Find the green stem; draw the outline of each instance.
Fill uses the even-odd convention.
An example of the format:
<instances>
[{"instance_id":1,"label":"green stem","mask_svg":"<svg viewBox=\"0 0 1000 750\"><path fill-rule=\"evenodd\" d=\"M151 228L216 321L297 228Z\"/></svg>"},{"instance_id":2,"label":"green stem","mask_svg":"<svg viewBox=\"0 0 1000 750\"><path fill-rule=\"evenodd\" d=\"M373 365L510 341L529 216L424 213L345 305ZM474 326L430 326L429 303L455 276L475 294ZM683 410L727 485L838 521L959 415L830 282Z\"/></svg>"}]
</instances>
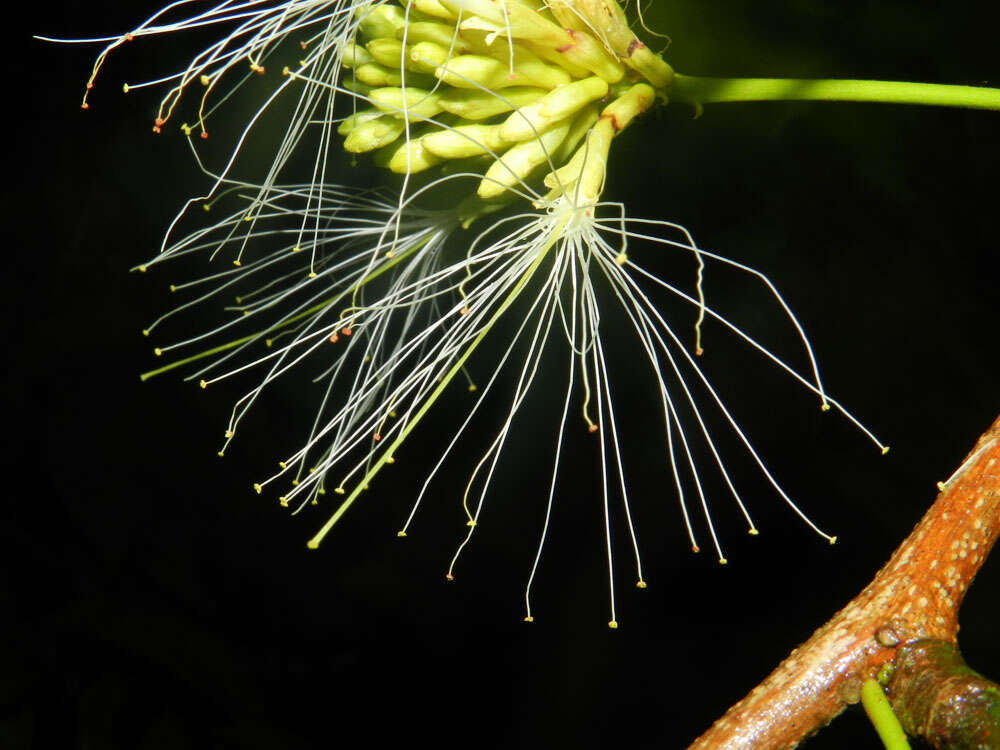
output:
<instances>
[{"instance_id":1,"label":"green stem","mask_svg":"<svg viewBox=\"0 0 1000 750\"><path fill-rule=\"evenodd\" d=\"M895 715L883 690L879 683L872 679L867 679L862 686L862 706L887 750L911 750L899 720Z\"/></svg>"},{"instance_id":2,"label":"green stem","mask_svg":"<svg viewBox=\"0 0 1000 750\"><path fill-rule=\"evenodd\" d=\"M698 105L723 102L779 101L848 101L908 104L1000 110L1000 89L971 86L885 81L837 79L725 78L713 78L676 74L672 84L666 92L671 100L691 103Z\"/></svg>"}]
</instances>

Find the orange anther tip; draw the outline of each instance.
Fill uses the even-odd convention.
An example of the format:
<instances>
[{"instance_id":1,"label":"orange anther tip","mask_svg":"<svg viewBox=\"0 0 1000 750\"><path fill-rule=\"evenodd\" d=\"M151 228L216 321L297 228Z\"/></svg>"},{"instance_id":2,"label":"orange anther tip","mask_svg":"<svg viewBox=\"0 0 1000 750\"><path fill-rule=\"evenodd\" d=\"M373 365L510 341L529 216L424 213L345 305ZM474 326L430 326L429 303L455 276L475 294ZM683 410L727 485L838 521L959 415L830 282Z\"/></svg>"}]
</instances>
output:
<instances>
[{"instance_id":1,"label":"orange anther tip","mask_svg":"<svg viewBox=\"0 0 1000 750\"><path fill-rule=\"evenodd\" d=\"M307 47L307 43L303 41L300 41L299 44L301 48L301 49L305 50Z\"/></svg>"},{"instance_id":2,"label":"orange anther tip","mask_svg":"<svg viewBox=\"0 0 1000 750\"><path fill-rule=\"evenodd\" d=\"M203 130L200 135L200 137L204 140L209 138L207 131Z\"/></svg>"},{"instance_id":3,"label":"orange anther tip","mask_svg":"<svg viewBox=\"0 0 1000 750\"><path fill-rule=\"evenodd\" d=\"M155 125L159 126L163 125L165 121L164 120L163 118L157 117L154 122L155 122Z\"/></svg>"},{"instance_id":4,"label":"orange anther tip","mask_svg":"<svg viewBox=\"0 0 1000 750\"><path fill-rule=\"evenodd\" d=\"M335 333L329 337L329 342L332 343L337 343L339 340L339 336Z\"/></svg>"},{"instance_id":5,"label":"orange anther tip","mask_svg":"<svg viewBox=\"0 0 1000 750\"><path fill-rule=\"evenodd\" d=\"M152 129L153 133L157 134L161 133L161 128L158 126L154 125Z\"/></svg>"},{"instance_id":6,"label":"orange anther tip","mask_svg":"<svg viewBox=\"0 0 1000 750\"><path fill-rule=\"evenodd\" d=\"M352 335L352 329L348 327L344 327L341 332L346 336L348 336Z\"/></svg>"},{"instance_id":7,"label":"orange anther tip","mask_svg":"<svg viewBox=\"0 0 1000 750\"><path fill-rule=\"evenodd\" d=\"M696 546L698 545L693 545L695 546L692 546L692 552L698 554L696 553L700 553L700 547Z\"/></svg>"},{"instance_id":8,"label":"orange anther tip","mask_svg":"<svg viewBox=\"0 0 1000 750\"><path fill-rule=\"evenodd\" d=\"M595 424L590 424L588 427L588 432L592 433L596 432L600 428Z\"/></svg>"},{"instance_id":9,"label":"orange anther tip","mask_svg":"<svg viewBox=\"0 0 1000 750\"><path fill-rule=\"evenodd\" d=\"M81 105L81 109L85 110L89 109L89 105L87 102L83 102Z\"/></svg>"},{"instance_id":10,"label":"orange anther tip","mask_svg":"<svg viewBox=\"0 0 1000 750\"><path fill-rule=\"evenodd\" d=\"M446 578L448 581L452 581L454 580L454 576L450 573L448 573L447 575L446 573Z\"/></svg>"},{"instance_id":11,"label":"orange anther tip","mask_svg":"<svg viewBox=\"0 0 1000 750\"><path fill-rule=\"evenodd\" d=\"M381 436L380 433L375 433L373 437L373 438L375 441L379 441L381 440Z\"/></svg>"},{"instance_id":12,"label":"orange anther tip","mask_svg":"<svg viewBox=\"0 0 1000 750\"><path fill-rule=\"evenodd\" d=\"M127 33L124 38L125 38L125 41L129 42L133 41L134 37L132 33Z\"/></svg>"},{"instance_id":13,"label":"orange anther tip","mask_svg":"<svg viewBox=\"0 0 1000 750\"><path fill-rule=\"evenodd\" d=\"M86 85L86 89L90 91L93 87L93 82L89 81L88 81Z\"/></svg>"}]
</instances>

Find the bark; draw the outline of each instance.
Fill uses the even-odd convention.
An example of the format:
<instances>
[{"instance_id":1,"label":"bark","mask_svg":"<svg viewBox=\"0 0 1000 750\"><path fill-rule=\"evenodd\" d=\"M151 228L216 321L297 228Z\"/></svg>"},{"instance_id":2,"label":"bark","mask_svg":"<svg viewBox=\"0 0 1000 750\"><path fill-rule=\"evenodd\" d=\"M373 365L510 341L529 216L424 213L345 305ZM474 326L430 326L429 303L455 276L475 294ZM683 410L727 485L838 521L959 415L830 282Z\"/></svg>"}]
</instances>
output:
<instances>
[{"instance_id":1,"label":"bark","mask_svg":"<svg viewBox=\"0 0 1000 750\"><path fill-rule=\"evenodd\" d=\"M899 649L888 686L893 710L907 733L923 737L935 748L954 750L983 750L1000 748L1000 686L980 675L967 666L957 648L952 644L934 639L915 642Z\"/></svg>"},{"instance_id":2,"label":"bark","mask_svg":"<svg viewBox=\"0 0 1000 750\"><path fill-rule=\"evenodd\" d=\"M958 629L957 615L964 595L1000 533L1000 418L997 419L951 478L941 485L937 500L872 581L862 592L785 659L768 677L691 745L692 749L718 748L756 750L793 747L836 717L848 704L857 702L862 682L896 659L901 647L928 639L954 644Z\"/></svg>"}]
</instances>

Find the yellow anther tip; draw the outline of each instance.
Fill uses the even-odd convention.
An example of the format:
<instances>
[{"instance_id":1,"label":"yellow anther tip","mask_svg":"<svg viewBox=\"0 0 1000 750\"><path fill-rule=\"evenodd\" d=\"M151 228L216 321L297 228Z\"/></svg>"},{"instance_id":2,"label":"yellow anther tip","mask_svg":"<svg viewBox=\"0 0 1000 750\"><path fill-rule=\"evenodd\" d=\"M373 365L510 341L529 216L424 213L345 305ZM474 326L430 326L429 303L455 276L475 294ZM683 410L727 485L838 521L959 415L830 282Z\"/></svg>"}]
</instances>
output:
<instances>
[{"instance_id":1,"label":"yellow anther tip","mask_svg":"<svg viewBox=\"0 0 1000 750\"><path fill-rule=\"evenodd\" d=\"M217 455L220 457L224 457L224 455L225 455L223 450L221 450L217 452Z\"/></svg>"},{"instance_id":2,"label":"yellow anther tip","mask_svg":"<svg viewBox=\"0 0 1000 750\"><path fill-rule=\"evenodd\" d=\"M476 392L477 390L477 386L473 385L470 384L468 387L468 391L471 392Z\"/></svg>"},{"instance_id":3,"label":"yellow anther tip","mask_svg":"<svg viewBox=\"0 0 1000 750\"><path fill-rule=\"evenodd\" d=\"M395 463L395 461L394 457L390 456L389 455L386 459L386 463L391 465Z\"/></svg>"},{"instance_id":4,"label":"yellow anther tip","mask_svg":"<svg viewBox=\"0 0 1000 750\"><path fill-rule=\"evenodd\" d=\"M226 439L231 438L235 435L234 434L233 430L229 429L227 429L224 434L225 434Z\"/></svg>"},{"instance_id":5,"label":"yellow anther tip","mask_svg":"<svg viewBox=\"0 0 1000 750\"><path fill-rule=\"evenodd\" d=\"M467 521L466 526L470 527L474 527L477 525L475 521L471 519Z\"/></svg>"},{"instance_id":6,"label":"yellow anther tip","mask_svg":"<svg viewBox=\"0 0 1000 750\"><path fill-rule=\"evenodd\" d=\"M283 507L288 507L288 501L286 497L282 496L283 497L279 497L279 504Z\"/></svg>"},{"instance_id":7,"label":"yellow anther tip","mask_svg":"<svg viewBox=\"0 0 1000 750\"><path fill-rule=\"evenodd\" d=\"M750 528L747 533L751 536L759 536L759 530L756 528Z\"/></svg>"},{"instance_id":8,"label":"yellow anther tip","mask_svg":"<svg viewBox=\"0 0 1000 750\"><path fill-rule=\"evenodd\" d=\"M205 86L209 85L210 81L209 77L206 75L201 75L199 79L201 84Z\"/></svg>"},{"instance_id":9,"label":"yellow anther tip","mask_svg":"<svg viewBox=\"0 0 1000 750\"><path fill-rule=\"evenodd\" d=\"M317 275L315 272L311 271L310 272L308 275L308 278L312 279L317 277Z\"/></svg>"},{"instance_id":10,"label":"yellow anther tip","mask_svg":"<svg viewBox=\"0 0 1000 750\"><path fill-rule=\"evenodd\" d=\"M720 558L718 562L719 562L720 565L726 565L728 564L728 560L727 559L723 557L724 558Z\"/></svg>"},{"instance_id":11,"label":"yellow anther tip","mask_svg":"<svg viewBox=\"0 0 1000 750\"><path fill-rule=\"evenodd\" d=\"M647 584L644 580L640 580L636 583L636 587L640 589L645 589L647 588Z\"/></svg>"},{"instance_id":12,"label":"yellow anther tip","mask_svg":"<svg viewBox=\"0 0 1000 750\"><path fill-rule=\"evenodd\" d=\"M238 258L233 261L233 265L237 267L241 267L241 262Z\"/></svg>"},{"instance_id":13,"label":"yellow anther tip","mask_svg":"<svg viewBox=\"0 0 1000 750\"><path fill-rule=\"evenodd\" d=\"M341 495L345 494L345 489L342 487L338 487L333 491L337 494Z\"/></svg>"},{"instance_id":14,"label":"yellow anther tip","mask_svg":"<svg viewBox=\"0 0 1000 750\"><path fill-rule=\"evenodd\" d=\"M129 86L126 82L122 87L123 93L126 93L126 95L129 91Z\"/></svg>"},{"instance_id":15,"label":"yellow anther tip","mask_svg":"<svg viewBox=\"0 0 1000 750\"><path fill-rule=\"evenodd\" d=\"M533 616L527 616L524 618L524 622L529 623L533 622L534 620Z\"/></svg>"},{"instance_id":16,"label":"yellow anther tip","mask_svg":"<svg viewBox=\"0 0 1000 750\"><path fill-rule=\"evenodd\" d=\"M141 265L137 267L137 270L141 273L145 273L147 269L146 265Z\"/></svg>"},{"instance_id":17,"label":"yellow anther tip","mask_svg":"<svg viewBox=\"0 0 1000 750\"><path fill-rule=\"evenodd\" d=\"M890 450L890 446L884 446L881 451L881 455L886 455L889 451Z\"/></svg>"},{"instance_id":18,"label":"yellow anther tip","mask_svg":"<svg viewBox=\"0 0 1000 750\"><path fill-rule=\"evenodd\" d=\"M326 492L325 488L320 488L319 490L318 488L317 494L322 496L326 494Z\"/></svg>"},{"instance_id":19,"label":"yellow anther tip","mask_svg":"<svg viewBox=\"0 0 1000 750\"><path fill-rule=\"evenodd\" d=\"M300 483L298 479L293 479L292 481L292 485L294 486L298 486Z\"/></svg>"},{"instance_id":20,"label":"yellow anther tip","mask_svg":"<svg viewBox=\"0 0 1000 750\"><path fill-rule=\"evenodd\" d=\"M396 536L399 538L405 538L407 535L405 531L398 531Z\"/></svg>"},{"instance_id":21,"label":"yellow anther tip","mask_svg":"<svg viewBox=\"0 0 1000 750\"><path fill-rule=\"evenodd\" d=\"M279 467L283 469L285 469L287 466L286 462L282 461L279 461Z\"/></svg>"},{"instance_id":22,"label":"yellow anther tip","mask_svg":"<svg viewBox=\"0 0 1000 750\"><path fill-rule=\"evenodd\" d=\"M611 629L617 629L618 625L617 621L613 620L608 622L608 627Z\"/></svg>"},{"instance_id":23,"label":"yellow anther tip","mask_svg":"<svg viewBox=\"0 0 1000 750\"><path fill-rule=\"evenodd\" d=\"M206 203L202 204L202 207L205 212L209 212L211 209L211 207L209 203Z\"/></svg>"},{"instance_id":24,"label":"yellow anther tip","mask_svg":"<svg viewBox=\"0 0 1000 750\"><path fill-rule=\"evenodd\" d=\"M253 486L254 491L258 494L262 494L262 485L258 483L254 483Z\"/></svg>"},{"instance_id":25,"label":"yellow anther tip","mask_svg":"<svg viewBox=\"0 0 1000 750\"><path fill-rule=\"evenodd\" d=\"M830 545L835 545L838 539L838 537L836 536L832 536L829 541Z\"/></svg>"},{"instance_id":26,"label":"yellow anther tip","mask_svg":"<svg viewBox=\"0 0 1000 750\"><path fill-rule=\"evenodd\" d=\"M310 540L307 544L307 548L313 550L318 549L319 545L319 542L315 540Z\"/></svg>"},{"instance_id":27,"label":"yellow anther tip","mask_svg":"<svg viewBox=\"0 0 1000 750\"><path fill-rule=\"evenodd\" d=\"M622 252L615 257L614 261L617 265L622 266L628 261L628 257L626 253Z\"/></svg>"},{"instance_id":28,"label":"yellow anther tip","mask_svg":"<svg viewBox=\"0 0 1000 750\"><path fill-rule=\"evenodd\" d=\"M171 284L168 286L170 292L176 292L177 289L175 285Z\"/></svg>"},{"instance_id":29,"label":"yellow anther tip","mask_svg":"<svg viewBox=\"0 0 1000 750\"><path fill-rule=\"evenodd\" d=\"M936 483L937 489L940 491L944 491L946 487L945 483L940 481Z\"/></svg>"},{"instance_id":30,"label":"yellow anther tip","mask_svg":"<svg viewBox=\"0 0 1000 750\"><path fill-rule=\"evenodd\" d=\"M292 248L292 252L295 253L301 252L301 247L298 245L297 245Z\"/></svg>"},{"instance_id":31,"label":"yellow anther tip","mask_svg":"<svg viewBox=\"0 0 1000 750\"><path fill-rule=\"evenodd\" d=\"M142 335L146 337L148 337L150 332L148 329L143 329L142 331Z\"/></svg>"},{"instance_id":32,"label":"yellow anther tip","mask_svg":"<svg viewBox=\"0 0 1000 750\"><path fill-rule=\"evenodd\" d=\"M208 382L204 380L200 380L199 383L200 388L205 389L207 388Z\"/></svg>"}]
</instances>

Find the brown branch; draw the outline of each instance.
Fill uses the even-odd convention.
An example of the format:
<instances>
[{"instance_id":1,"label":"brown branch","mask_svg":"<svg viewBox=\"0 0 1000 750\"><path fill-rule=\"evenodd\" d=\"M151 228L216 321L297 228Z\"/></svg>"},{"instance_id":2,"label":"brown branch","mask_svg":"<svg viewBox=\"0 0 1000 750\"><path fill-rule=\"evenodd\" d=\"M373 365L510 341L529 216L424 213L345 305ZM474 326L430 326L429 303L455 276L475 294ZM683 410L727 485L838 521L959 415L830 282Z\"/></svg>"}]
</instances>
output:
<instances>
[{"instance_id":1,"label":"brown branch","mask_svg":"<svg viewBox=\"0 0 1000 750\"><path fill-rule=\"evenodd\" d=\"M889 686L893 710L907 733L923 737L935 748L965 748L981 750L1000 747L1000 686L975 672L966 665L956 646L947 642L935 640L922 640L903 646L897 653Z\"/></svg>"},{"instance_id":2,"label":"brown branch","mask_svg":"<svg viewBox=\"0 0 1000 750\"><path fill-rule=\"evenodd\" d=\"M788 656L768 677L691 745L692 750L714 748L757 750L792 747L828 723L849 704L857 702L863 680L874 675L882 665L893 660L902 645L929 638L954 643L958 629L957 615L964 595L1000 533L1000 422L998 418L949 481L943 484L937 500L872 581L861 593Z\"/></svg>"}]
</instances>

